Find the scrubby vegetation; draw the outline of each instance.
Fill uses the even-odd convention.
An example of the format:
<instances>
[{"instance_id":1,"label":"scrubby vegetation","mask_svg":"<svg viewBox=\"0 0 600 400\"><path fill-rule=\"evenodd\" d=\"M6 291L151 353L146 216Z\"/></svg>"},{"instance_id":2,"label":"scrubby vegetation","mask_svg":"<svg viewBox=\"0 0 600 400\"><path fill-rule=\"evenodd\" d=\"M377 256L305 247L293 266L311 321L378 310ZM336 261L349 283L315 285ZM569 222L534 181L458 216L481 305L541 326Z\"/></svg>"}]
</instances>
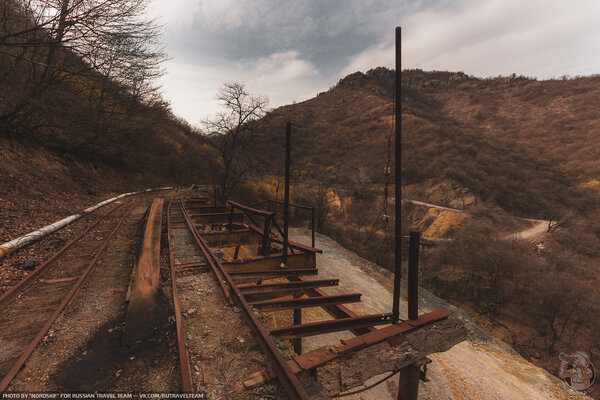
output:
<instances>
[{"instance_id":1,"label":"scrubby vegetation","mask_svg":"<svg viewBox=\"0 0 600 400\"><path fill-rule=\"evenodd\" d=\"M526 357L540 363L552 372L556 369L558 353L582 350L591 354L593 359L600 357L600 348L595 334L600 327L600 295L596 289L598 282L598 243L600 236L597 226L585 219L580 219L547 237L543 247L535 247L529 240L507 240L497 235L494 226L476 220L462 226L454 236L454 240L425 253L421 266L424 285L451 302L473 311L478 320L495 334L510 343Z\"/></svg>"},{"instance_id":2,"label":"scrubby vegetation","mask_svg":"<svg viewBox=\"0 0 600 400\"><path fill-rule=\"evenodd\" d=\"M469 189L483 202L492 207L498 207L514 215L550 219L568 209L586 210L598 203L584 186L600 175L600 163L594 155L600 118L594 111L598 107L596 94L600 89L600 78L590 77L568 80L538 81L521 77L502 77L491 79L478 79L459 73L425 71L405 71L403 83L403 176L405 184L417 184L430 179L450 179ZM254 146L269 157L259 157L257 166L261 171L271 173L278 171L283 162L281 156L286 120L293 123L293 169L295 181L309 184L319 182L342 189L356 181L359 169L372 185L384 182L383 169L388 159L387 142L392 129L393 99L393 71L380 68L365 73L355 73L343 79L330 90L304 102L278 108L265 117L254 138Z\"/></svg>"},{"instance_id":3,"label":"scrubby vegetation","mask_svg":"<svg viewBox=\"0 0 600 400\"><path fill-rule=\"evenodd\" d=\"M403 204L404 234L413 228L452 240L424 250L421 262L421 284L451 302L465 308L482 326L512 344L524 356L556 373L559 352L586 351L596 360L600 355L596 334L600 328L598 287L600 232L598 228L600 162L598 158L600 118L598 112L599 76L543 81L515 76L480 79L459 73L406 71L403 77L403 196L469 211L468 216L433 211L410 204ZM384 166L388 163L388 140L393 128L393 71L382 68L346 77L328 91L308 101L275 109L262 120L252 145L271 156L257 159L256 170L280 176L285 122L293 122L292 160L294 193L317 206L320 215L319 230L364 257L390 269L393 264L393 186L385 186ZM514 217L535 218L551 221L550 232L535 240L508 240L508 234L527 229L531 223Z\"/></svg>"}]
</instances>

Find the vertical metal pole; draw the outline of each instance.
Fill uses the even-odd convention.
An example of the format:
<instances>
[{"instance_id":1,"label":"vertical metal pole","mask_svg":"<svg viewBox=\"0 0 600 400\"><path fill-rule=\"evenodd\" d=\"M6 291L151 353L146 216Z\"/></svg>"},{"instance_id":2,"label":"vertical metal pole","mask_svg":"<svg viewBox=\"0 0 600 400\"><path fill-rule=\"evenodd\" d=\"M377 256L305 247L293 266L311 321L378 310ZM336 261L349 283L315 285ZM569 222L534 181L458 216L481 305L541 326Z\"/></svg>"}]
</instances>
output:
<instances>
[{"instance_id":1,"label":"vertical metal pole","mask_svg":"<svg viewBox=\"0 0 600 400\"><path fill-rule=\"evenodd\" d=\"M408 277L407 297L408 299L408 316L410 320L416 320L418 317L418 274L419 256L420 236L420 232L410 231L409 254Z\"/></svg>"},{"instance_id":2,"label":"vertical metal pole","mask_svg":"<svg viewBox=\"0 0 600 400\"><path fill-rule=\"evenodd\" d=\"M410 364L400 370L399 387L397 399L400 400L417 400L418 398L419 381L420 373L420 368L414 364Z\"/></svg>"},{"instance_id":3,"label":"vertical metal pole","mask_svg":"<svg viewBox=\"0 0 600 400\"><path fill-rule=\"evenodd\" d=\"M270 251L269 246L270 248L270 232L271 216L266 216L265 219L264 231L263 240L263 255L265 256L269 255Z\"/></svg>"},{"instance_id":4,"label":"vertical metal pole","mask_svg":"<svg viewBox=\"0 0 600 400\"><path fill-rule=\"evenodd\" d=\"M286 138L285 161L285 180L284 203L284 221L283 254L283 264L287 266L287 255L289 244L288 238L289 220L290 183L291 141L291 123L287 121L286 126Z\"/></svg>"},{"instance_id":5,"label":"vertical metal pole","mask_svg":"<svg viewBox=\"0 0 600 400\"><path fill-rule=\"evenodd\" d=\"M293 324L296 325L301 325L302 323L302 309L294 309L293 312ZM293 345L295 353L299 355L302 354L302 338L300 337L293 340ZM294 298L298 298L302 296L295 293Z\"/></svg>"},{"instance_id":6,"label":"vertical metal pole","mask_svg":"<svg viewBox=\"0 0 600 400\"><path fill-rule=\"evenodd\" d=\"M311 230L312 238L312 247L315 248L315 228L316 230L315 223L315 209L314 204L311 209L311 215L312 223L311 221L312 232Z\"/></svg>"},{"instance_id":7,"label":"vertical metal pole","mask_svg":"<svg viewBox=\"0 0 600 400\"><path fill-rule=\"evenodd\" d=\"M283 262L287 267L287 254L289 246L288 232L289 226L290 180L291 152L291 122L286 122L286 137L285 160L285 177L284 200L284 227ZM302 309L298 308L293 310L293 321L294 325L298 325L302 324ZM302 354L302 338L293 339L293 346L294 350L298 355ZM294 296L294 298L302 297L297 293Z\"/></svg>"},{"instance_id":8,"label":"vertical metal pole","mask_svg":"<svg viewBox=\"0 0 600 400\"><path fill-rule=\"evenodd\" d=\"M396 60L395 111L395 257L394 280L392 320L395 322L399 321L399 307L401 279L401 245L402 236L401 217L401 27L396 27L395 35L396 35Z\"/></svg>"},{"instance_id":9,"label":"vertical metal pole","mask_svg":"<svg viewBox=\"0 0 600 400\"><path fill-rule=\"evenodd\" d=\"M231 204L230 206L230 212L229 217L228 230L231 231L233 230L233 224L234 212L234 208Z\"/></svg>"}]
</instances>

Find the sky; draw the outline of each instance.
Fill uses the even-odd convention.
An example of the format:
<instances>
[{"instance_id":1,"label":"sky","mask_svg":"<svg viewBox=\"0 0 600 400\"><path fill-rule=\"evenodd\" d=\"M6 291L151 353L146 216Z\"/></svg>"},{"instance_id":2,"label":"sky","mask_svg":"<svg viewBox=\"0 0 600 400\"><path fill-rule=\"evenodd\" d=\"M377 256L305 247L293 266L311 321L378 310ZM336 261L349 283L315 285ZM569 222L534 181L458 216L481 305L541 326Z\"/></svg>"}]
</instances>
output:
<instances>
[{"instance_id":1,"label":"sky","mask_svg":"<svg viewBox=\"0 0 600 400\"><path fill-rule=\"evenodd\" d=\"M163 43L170 58L164 65L166 74L159 81L164 95L175 113L194 125L219 111L216 93L225 81L243 82L251 94L269 96L271 108L308 99L332 86L348 74L381 66L394 68L394 28L402 26L402 68L457 71L480 77L516 74L544 79L600 73L600 0L153 0L149 13L164 25Z\"/></svg>"}]
</instances>

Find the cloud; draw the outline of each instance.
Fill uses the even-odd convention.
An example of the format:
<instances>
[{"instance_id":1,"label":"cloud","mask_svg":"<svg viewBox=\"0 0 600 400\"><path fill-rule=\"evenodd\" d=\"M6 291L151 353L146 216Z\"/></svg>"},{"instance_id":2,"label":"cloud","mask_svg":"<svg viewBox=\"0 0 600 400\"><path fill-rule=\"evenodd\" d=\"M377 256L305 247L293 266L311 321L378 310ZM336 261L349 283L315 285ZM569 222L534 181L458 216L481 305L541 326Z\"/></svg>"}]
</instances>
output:
<instances>
[{"instance_id":1,"label":"cloud","mask_svg":"<svg viewBox=\"0 0 600 400\"><path fill-rule=\"evenodd\" d=\"M272 54L267 57L260 58L257 60L249 60L243 61L239 64L239 68L243 68L252 67L250 75L261 81L267 80L271 80L277 83L288 82L295 79L304 79L320 76L314 64L299 58L299 53L294 50L285 52Z\"/></svg>"},{"instance_id":2,"label":"cloud","mask_svg":"<svg viewBox=\"0 0 600 400\"><path fill-rule=\"evenodd\" d=\"M202 118L213 115L218 109L218 105L215 99L216 93L224 82L231 81L244 82L252 95L265 95L269 97L272 107L310 98L328 84L327 79L321 76L314 65L308 61L301 59L297 51L287 51L253 59L245 59L222 68L216 68L189 63L183 63L172 60L167 63L168 74L162 78L163 93L171 102L173 109L191 123L198 123Z\"/></svg>"},{"instance_id":3,"label":"cloud","mask_svg":"<svg viewBox=\"0 0 600 400\"><path fill-rule=\"evenodd\" d=\"M381 66L394 67L394 27L401 24L403 31L403 68L459 71L484 77L515 73L544 78L600 72L600 0L565 1L561 0L301 0L283 2L278 0L155 0L152 15L160 16L166 26L166 47L173 59L165 65L169 74L162 79L165 97L172 102L174 111L195 123L203 116L216 110L215 94L224 81L244 81L252 93L269 95L273 107L312 97L348 74Z\"/></svg>"},{"instance_id":4,"label":"cloud","mask_svg":"<svg viewBox=\"0 0 600 400\"><path fill-rule=\"evenodd\" d=\"M589 0L570 2L539 0L520 1L516 0L490 0L484 1L464 0L454 4L451 8L428 8L405 16L400 22L403 29L402 48L404 68L419 68L427 70L442 70L461 71L483 77L514 73L546 78L568 74L572 75L596 73L600 72L600 57L595 50L600 44L600 2ZM393 29L389 35L378 43L352 57L348 65L341 69L339 76L359 70L365 71L376 66L394 67L394 46Z\"/></svg>"},{"instance_id":5,"label":"cloud","mask_svg":"<svg viewBox=\"0 0 600 400\"><path fill-rule=\"evenodd\" d=\"M338 78L342 78L352 73L359 71L365 72L370 69L380 66L391 68L394 68L395 64L395 50L394 43L388 40L387 40L362 52L356 56L352 58L348 65L341 69L337 75Z\"/></svg>"}]
</instances>

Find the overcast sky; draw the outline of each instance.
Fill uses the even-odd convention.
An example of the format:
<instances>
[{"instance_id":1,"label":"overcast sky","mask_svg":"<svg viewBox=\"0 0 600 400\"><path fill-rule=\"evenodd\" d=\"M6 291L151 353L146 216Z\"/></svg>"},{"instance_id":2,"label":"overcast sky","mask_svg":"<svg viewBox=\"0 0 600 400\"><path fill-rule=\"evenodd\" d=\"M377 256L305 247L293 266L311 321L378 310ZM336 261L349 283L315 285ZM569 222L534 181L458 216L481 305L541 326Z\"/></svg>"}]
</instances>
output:
<instances>
[{"instance_id":1,"label":"overcast sky","mask_svg":"<svg viewBox=\"0 0 600 400\"><path fill-rule=\"evenodd\" d=\"M600 73L600 0L153 0L152 13L159 16L165 27L164 43L171 58L165 65L167 74L161 79L164 97L171 102L174 112L194 124L219 109L214 96L223 82L230 81L243 81L253 94L268 95L271 108L308 99L325 90L347 74L380 66L394 67L394 27L403 26L403 68L459 71L482 77L515 73L545 79L567 75L585 75Z\"/></svg>"}]
</instances>

